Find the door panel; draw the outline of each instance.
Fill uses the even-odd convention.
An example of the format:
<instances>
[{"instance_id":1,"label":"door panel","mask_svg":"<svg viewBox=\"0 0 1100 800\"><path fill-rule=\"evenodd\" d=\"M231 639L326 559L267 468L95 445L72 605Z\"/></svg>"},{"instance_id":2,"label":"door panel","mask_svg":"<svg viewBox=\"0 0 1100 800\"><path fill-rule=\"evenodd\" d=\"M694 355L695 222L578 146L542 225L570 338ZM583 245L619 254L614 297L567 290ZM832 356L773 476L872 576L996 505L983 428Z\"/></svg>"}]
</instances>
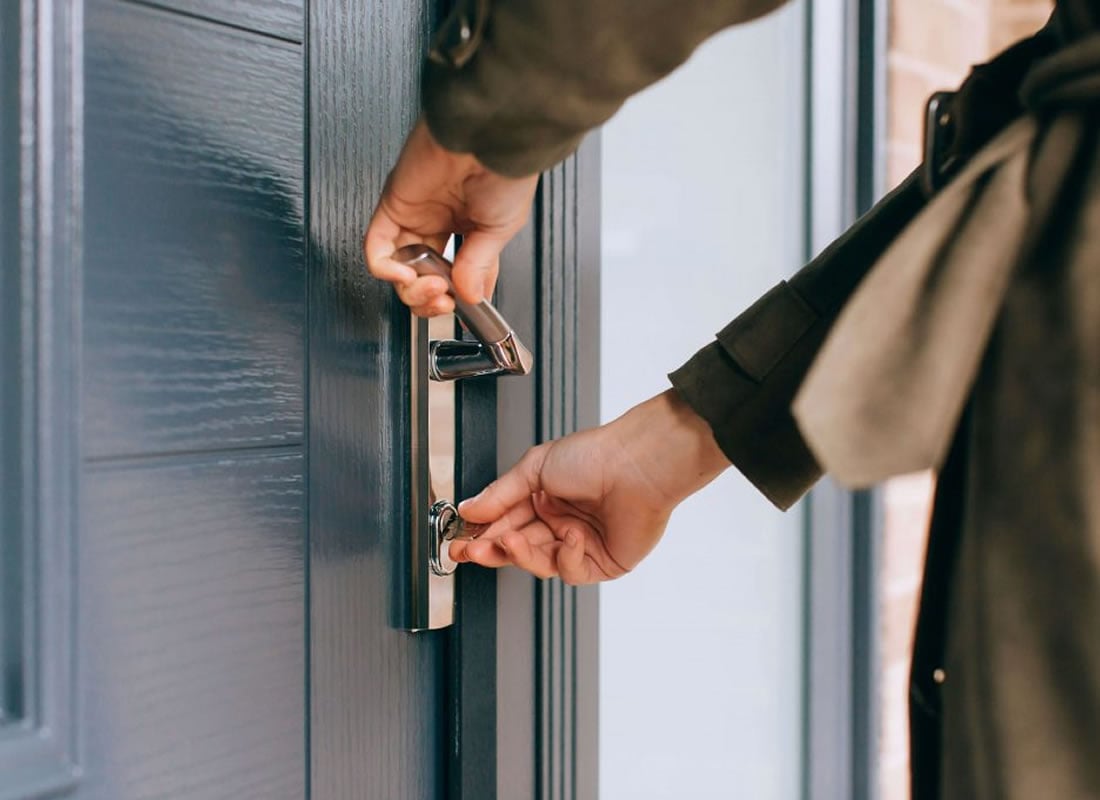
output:
<instances>
[{"instance_id":1,"label":"door panel","mask_svg":"<svg viewBox=\"0 0 1100 800\"><path fill-rule=\"evenodd\" d=\"M302 42L304 21L304 0L151 0L150 4L178 10L245 29L259 32L297 42Z\"/></svg>"},{"instance_id":2,"label":"door panel","mask_svg":"<svg viewBox=\"0 0 1100 800\"><path fill-rule=\"evenodd\" d=\"M80 507L77 529L77 649L80 739L78 800L143 800L147 798L302 798L307 792L306 490L304 468L304 73L300 46L161 9L132 3L90 0L84 14L84 172L81 372Z\"/></svg>"},{"instance_id":3,"label":"door panel","mask_svg":"<svg viewBox=\"0 0 1100 800\"><path fill-rule=\"evenodd\" d=\"M304 690L304 492L301 454L282 456L159 459L96 466L85 475L79 625L83 653L82 684L86 770L79 797L135 800L150 798L297 798L305 795Z\"/></svg>"},{"instance_id":4,"label":"door panel","mask_svg":"<svg viewBox=\"0 0 1100 800\"><path fill-rule=\"evenodd\" d=\"M304 271L302 159L304 139L302 62L299 47L158 10L120 3L94 2L88 6L86 50L85 363L85 453L93 458L125 454L300 443L303 429Z\"/></svg>"}]
</instances>

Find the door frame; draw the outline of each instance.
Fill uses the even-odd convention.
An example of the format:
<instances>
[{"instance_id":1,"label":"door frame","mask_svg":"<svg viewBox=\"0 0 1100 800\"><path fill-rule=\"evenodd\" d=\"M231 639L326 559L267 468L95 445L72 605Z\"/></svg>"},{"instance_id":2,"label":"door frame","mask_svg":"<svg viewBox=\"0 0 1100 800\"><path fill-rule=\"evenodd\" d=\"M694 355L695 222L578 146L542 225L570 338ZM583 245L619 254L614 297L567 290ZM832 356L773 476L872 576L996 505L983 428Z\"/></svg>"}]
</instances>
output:
<instances>
[{"instance_id":1,"label":"door frame","mask_svg":"<svg viewBox=\"0 0 1100 800\"><path fill-rule=\"evenodd\" d=\"M490 571L467 565L458 571L456 621L453 635L451 703L455 747L452 752L451 798L466 800L537 798L541 800L595 800L598 793L598 591L596 586L570 587L557 580L541 581L516 570ZM522 340L535 342L536 364L532 379L460 383L458 397L460 441L475 444L459 448L459 496L467 496L513 465L528 447L599 423L600 151L598 133L589 136L576 154L542 175L531 220L503 253L497 305ZM478 692L487 674L493 676L493 692ZM477 442L496 442L490 451Z\"/></svg>"},{"instance_id":2,"label":"door frame","mask_svg":"<svg viewBox=\"0 0 1100 800\"><path fill-rule=\"evenodd\" d=\"M19 797L62 792L76 784L81 745L77 723L80 701L76 687L78 657L73 580L79 472L79 360L72 343L80 339L79 224L81 217L81 68L82 4L48 0L23 0L6 4L0 18L0 40L9 45L0 56L0 97L11 112L0 117L3 165L0 170L0 210L3 228L0 357L5 377L18 376L0 387L4 439L0 517L4 547L13 545L19 557L5 567L0 604L0 629L7 628L9 650L0 665L19 674L3 676L16 706L11 724L0 728L0 797Z\"/></svg>"},{"instance_id":3,"label":"door frame","mask_svg":"<svg viewBox=\"0 0 1100 800\"><path fill-rule=\"evenodd\" d=\"M879 709L877 665L878 617L876 584L882 526L882 498L879 490L849 491L826 477L813 489L806 504L804 527L804 673L803 800L831 800L836 797L871 800L879 795L876 780ZM808 54L806 61L806 204L805 255L809 261L876 202L884 190L885 79L887 27L886 0L806 0L805 19Z\"/></svg>"}]
</instances>

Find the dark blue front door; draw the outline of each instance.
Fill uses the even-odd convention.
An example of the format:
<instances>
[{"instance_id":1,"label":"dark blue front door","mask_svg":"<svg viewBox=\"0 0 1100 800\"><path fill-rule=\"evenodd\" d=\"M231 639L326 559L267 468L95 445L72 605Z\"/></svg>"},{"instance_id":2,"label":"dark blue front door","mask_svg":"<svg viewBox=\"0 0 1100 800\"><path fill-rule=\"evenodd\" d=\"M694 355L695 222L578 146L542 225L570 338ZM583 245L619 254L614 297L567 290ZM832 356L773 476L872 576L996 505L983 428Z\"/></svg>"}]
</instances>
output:
<instances>
[{"instance_id":1,"label":"dark blue front door","mask_svg":"<svg viewBox=\"0 0 1100 800\"><path fill-rule=\"evenodd\" d=\"M3 249L0 342L3 376L0 603L0 798L32 798L51 791L78 800L437 798L444 796L446 633L407 635L391 628L391 563L404 531L405 355L408 319L387 288L370 282L361 265L358 240L386 172L416 111L417 72L429 21L420 3L400 0L237 2L230 0L21 0L0 9Z\"/></svg>"}]
</instances>

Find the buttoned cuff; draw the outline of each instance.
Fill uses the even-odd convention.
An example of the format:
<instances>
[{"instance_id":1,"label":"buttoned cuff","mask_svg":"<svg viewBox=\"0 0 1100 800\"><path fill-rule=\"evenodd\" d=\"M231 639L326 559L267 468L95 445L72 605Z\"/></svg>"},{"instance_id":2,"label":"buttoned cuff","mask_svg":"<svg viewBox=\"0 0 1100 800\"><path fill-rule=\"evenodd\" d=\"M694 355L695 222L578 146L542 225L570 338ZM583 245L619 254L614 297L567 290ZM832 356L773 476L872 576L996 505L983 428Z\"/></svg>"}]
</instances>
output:
<instances>
[{"instance_id":1,"label":"buttoned cuff","mask_svg":"<svg viewBox=\"0 0 1100 800\"><path fill-rule=\"evenodd\" d=\"M718 334L715 341L701 350L668 377L679 395L709 424L721 449L734 465L776 506L787 510L820 478L821 470L806 445L791 414L791 403L827 329L827 324L787 283L780 283Z\"/></svg>"}]
</instances>

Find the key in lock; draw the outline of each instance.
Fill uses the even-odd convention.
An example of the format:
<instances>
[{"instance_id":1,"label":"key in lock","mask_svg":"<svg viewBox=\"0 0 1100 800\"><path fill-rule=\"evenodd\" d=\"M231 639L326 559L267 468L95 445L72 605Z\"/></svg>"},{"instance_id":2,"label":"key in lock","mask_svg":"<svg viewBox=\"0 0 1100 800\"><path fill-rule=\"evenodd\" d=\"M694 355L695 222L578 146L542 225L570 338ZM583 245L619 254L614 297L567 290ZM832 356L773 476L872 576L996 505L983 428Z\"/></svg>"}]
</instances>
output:
<instances>
[{"instance_id":1,"label":"key in lock","mask_svg":"<svg viewBox=\"0 0 1100 800\"><path fill-rule=\"evenodd\" d=\"M432 570L438 576L448 576L455 572L457 564L450 555L450 542L457 540L472 540L478 538L489 526L484 524L470 523L461 517L453 503L446 501L437 501L432 505L429 515L429 530L432 538L430 562Z\"/></svg>"}]
</instances>

